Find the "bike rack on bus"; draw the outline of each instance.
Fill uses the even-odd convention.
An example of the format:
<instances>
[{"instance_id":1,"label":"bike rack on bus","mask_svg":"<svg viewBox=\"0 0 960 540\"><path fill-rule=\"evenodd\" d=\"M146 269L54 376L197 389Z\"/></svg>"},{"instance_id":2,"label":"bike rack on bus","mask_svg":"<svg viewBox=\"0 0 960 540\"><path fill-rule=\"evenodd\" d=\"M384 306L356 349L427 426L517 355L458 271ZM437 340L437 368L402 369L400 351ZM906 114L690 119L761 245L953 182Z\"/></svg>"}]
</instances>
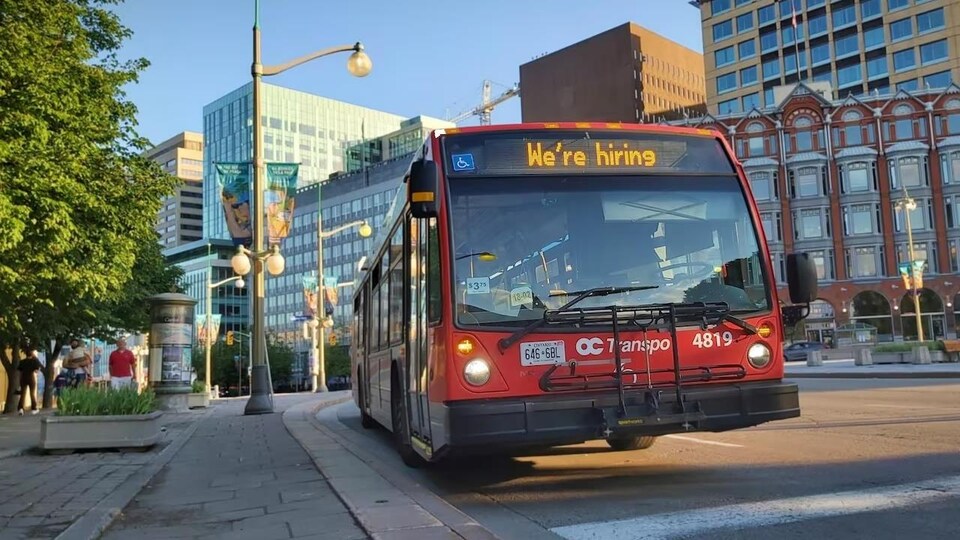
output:
<instances>
[{"instance_id":1,"label":"bike rack on bus","mask_svg":"<svg viewBox=\"0 0 960 540\"><path fill-rule=\"evenodd\" d=\"M613 306L594 308L574 308L563 310L547 310L544 315L545 324L561 324L583 327L612 327L615 369L612 373L592 374L577 374L577 363L557 364L550 367L540 378L539 387L545 392L583 391L607 389L616 389L618 394L618 416L623 419L627 414L625 390L646 389L643 406L646 415L665 416L659 413L662 389L675 389L679 417L684 420L703 418L702 410L687 411L682 390L683 384L723 380L738 380L746 377L746 371L741 364L724 364L709 366L681 366L677 338L677 320L695 320L703 330L720 323L730 311L727 303L690 303L686 304L655 304L640 306ZM625 373L623 367L620 334L623 327L642 330L646 339L647 331L661 332L666 331L670 334L673 368L650 370L648 349L645 373ZM673 374L672 380L654 380L654 375ZM556 374L563 367L569 367L569 374ZM649 349L649 342L644 339L644 347ZM645 382L639 379L643 375L647 376ZM624 381L631 376L633 381Z\"/></svg>"}]
</instances>

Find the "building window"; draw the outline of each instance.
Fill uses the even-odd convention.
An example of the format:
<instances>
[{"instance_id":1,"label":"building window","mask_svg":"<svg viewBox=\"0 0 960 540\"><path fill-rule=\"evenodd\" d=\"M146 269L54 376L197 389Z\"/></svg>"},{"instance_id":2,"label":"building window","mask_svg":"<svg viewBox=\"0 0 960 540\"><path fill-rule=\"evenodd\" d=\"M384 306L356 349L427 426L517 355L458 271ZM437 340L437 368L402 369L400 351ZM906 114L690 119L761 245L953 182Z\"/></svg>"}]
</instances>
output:
<instances>
[{"instance_id":1,"label":"building window","mask_svg":"<svg viewBox=\"0 0 960 540\"><path fill-rule=\"evenodd\" d=\"M925 261L923 272L926 273L936 274L938 270L936 254L937 252L935 244L923 242L915 242L913 246L913 259ZM909 249L909 244L897 244L897 256L898 264L910 261L911 259Z\"/></svg>"},{"instance_id":2,"label":"building window","mask_svg":"<svg viewBox=\"0 0 960 540\"><path fill-rule=\"evenodd\" d=\"M910 0L887 0L888 11L892 11L905 8L909 6Z\"/></svg>"},{"instance_id":3,"label":"building window","mask_svg":"<svg viewBox=\"0 0 960 540\"><path fill-rule=\"evenodd\" d=\"M778 199L776 174L764 171L762 172L753 172L749 173L749 178L752 192L756 201L772 201Z\"/></svg>"},{"instance_id":4,"label":"building window","mask_svg":"<svg viewBox=\"0 0 960 540\"><path fill-rule=\"evenodd\" d=\"M760 215L766 240L770 242L782 242L782 227L781 216L779 212L773 212L771 213L764 213Z\"/></svg>"},{"instance_id":5,"label":"building window","mask_svg":"<svg viewBox=\"0 0 960 540\"><path fill-rule=\"evenodd\" d=\"M923 118L918 118L914 119L908 118L902 118L893 122L885 121L884 125L886 136L889 140L896 140L898 141L914 139L920 137L926 137L926 124Z\"/></svg>"},{"instance_id":6,"label":"building window","mask_svg":"<svg viewBox=\"0 0 960 540\"><path fill-rule=\"evenodd\" d=\"M958 214L958 210L960 210L960 196L948 196L944 198L945 210L945 219L947 228L953 229L956 228L960 228L960 214Z\"/></svg>"},{"instance_id":7,"label":"building window","mask_svg":"<svg viewBox=\"0 0 960 540\"><path fill-rule=\"evenodd\" d=\"M718 76L716 80L717 92L722 93L732 91L737 89L737 77L736 72L733 72Z\"/></svg>"},{"instance_id":8,"label":"building window","mask_svg":"<svg viewBox=\"0 0 960 540\"><path fill-rule=\"evenodd\" d=\"M812 47L810 52L812 65L816 66L830 62L830 55L829 44L825 43Z\"/></svg>"},{"instance_id":9,"label":"building window","mask_svg":"<svg viewBox=\"0 0 960 540\"><path fill-rule=\"evenodd\" d=\"M755 0L736 0L735 5L737 7L748 4L753 2Z\"/></svg>"},{"instance_id":10,"label":"building window","mask_svg":"<svg viewBox=\"0 0 960 540\"><path fill-rule=\"evenodd\" d=\"M756 45L755 40L751 39L750 40L742 42L738 45L738 51L741 61L750 58L754 57L756 53Z\"/></svg>"},{"instance_id":11,"label":"building window","mask_svg":"<svg viewBox=\"0 0 960 540\"><path fill-rule=\"evenodd\" d=\"M869 51L876 48L881 48L885 46L885 36L883 27L877 27L866 31L863 33L864 45L865 50Z\"/></svg>"},{"instance_id":12,"label":"building window","mask_svg":"<svg viewBox=\"0 0 960 540\"><path fill-rule=\"evenodd\" d=\"M719 50L715 51L715 61L716 67L721 67L735 62L736 60L735 54L733 45Z\"/></svg>"},{"instance_id":13,"label":"building window","mask_svg":"<svg viewBox=\"0 0 960 540\"><path fill-rule=\"evenodd\" d=\"M872 59L867 62L867 69L868 81L874 80L880 78L886 77L888 74L888 65L886 56L881 56L876 58Z\"/></svg>"},{"instance_id":14,"label":"building window","mask_svg":"<svg viewBox=\"0 0 960 540\"><path fill-rule=\"evenodd\" d=\"M817 277L821 280L834 280L834 273L833 254L832 250L818 250L808 252L810 257L815 264L817 271Z\"/></svg>"},{"instance_id":15,"label":"building window","mask_svg":"<svg viewBox=\"0 0 960 540\"><path fill-rule=\"evenodd\" d=\"M948 59L948 49L947 40L945 39L925 44L920 46L920 56L922 65L926 65L940 62Z\"/></svg>"},{"instance_id":16,"label":"building window","mask_svg":"<svg viewBox=\"0 0 960 540\"><path fill-rule=\"evenodd\" d=\"M732 37L733 33L733 20L727 20L722 22L714 24L712 28L713 30L713 41L716 42Z\"/></svg>"},{"instance_id":17,"label":"building window","mask_svg":"<svg viewBox=\"0 0 960 540\"><path fill-rule=\"evenodd\" d=\"M802 240L819 239L829 237L829 219L825 224L823 213L820 208L814 209L804 209L794 212L794 236L796 240Z\"/></svg>"},{"instance_id":18,"label":"building window","mask_svg":"<svg viewBox=\"0 0 960 540\"><path fill-rule=\"evenodd\" d=\"M844 164L839 166L841 178L841 188L844 193L857 193L877 191L877 183L876 166L874 162L853 162L855 163Z\"/></svg>"},{"instance_id":19,"label":"building window","mask_svg":"<svg viewBox=\"0 0 960 540\"><path fill-rule=\"evenodd\" d=\"M952 75L950 71L944 71L929 75L924 77L924 85L931 88L944 88L950 85L952 81Z\"/></svg>"},{"instance_id":20,"label":"building window","mask_svg":"<svg viewBox=\"0 0 960 540\"><path fill-rule=\"evenodd\" d=\"M784 56L784 63L785 67L784 72L785 74L796 73L797 69L797 56L795 53ZM806 51L801 51L799 55L800 65L801 70L805 71L807 67L807 58Z\"/></svg>"},{"instance_id":21,"label":"building window","mask_svg":"<svg viewBox=\"0 0 960 540\"><path fill-rule=\"evenodd\" d=\"M730 10L731 8L731 0L713 0L711 3L712 11L712 15L715 16Z\"/></svg>"},{"instance_id":22,"label":"building window","mask_svg":"<svg viewBox=\"0 0 960 540\"><path fill-rule=\"evenodd\" d=\"M858 61L858 63L837 70L838 86L840 88L862 83L862 72L861 65Z\"/></svg>"},{"instance_id":23,"label":"building window","mask_svg":"<svg viewBox=\"0 0 960 540\"><path fill-rule=\"evenodd\" d=\"M912 48L896 52L893 54L894 72L899 72L911 69L916 67L916 61L915 52Z\"/></svg>"},{"instance_id":24,"label":"building window","mask_svg":"<svg viewBox=\"0 0 960 540\"><path fill-rule=\"evenodd\" d=\"M882 14L882 9L880 0L862 0L861 5L861 19L864 21Z\"/></svg>"},{"instance_id":25,"label":"building window","mask_svg":"<svg viewBox=\"0 0 960 540\"><path fill-rule=\"evenodd\" d=\"M856 125L844 126L844 142L845 146L857 146L862 144L862 130L860 124Z\"/></svg>"},{"instance_id":26,"label":"building window","mask_svg":"<svg viewBox=\"0 0 960 540\"><path fill-rule=\"evenodd\" d=\"M839 59L859 53L859 34L853 34L834 41L835 54L837 59Z\"/></svg>"},{"instance_id":27,"label":"building window","mask_svg":"<svg viewBox=\"0 0 960 540\"><path fill-rule=\"evenodd\" d=\"M878 232L879 214L879 205L873 204L860 204L843 207L843 219L844 235L851 236L869 234L874 234Z\"/></svg>"},{"instance_id":28,"label":"building window","mask_svg":"<svg viewBox=\"0 0 960 540\"><path fill-rule=\"evenodd\" d=\"M908 92L916 91L919 88L917 79L911 79L898 83L896 87L898 91L902 90Z\"/></svg>"},{"instance_id":29,"label":"building window","mask_svg":"<svg viewBox=\"0 0 960 540\"><path fill-rule=\"evenodd\" d=\"M760 107L760 102L759 93L755 93L749 94L742 97L743 109L745 111L749 111L752 109Z\"/></svg>"},{"instance_id":30,"label":"building window","mask_svg":"<svg viewBox=\"0 0 960 540\"><path fill-rule=\"evenodd\" d=\"M735 98L734 99L723 101L718 103L718 113L722 115L740 113L739 99Z\"/></svg>"},{"instance_id":31,"label":"building window","mask_svg":"<svg viewBox=\"0 0 960 540\"><path fill-rule=\"evenodd\" d=\"M847 26L855 25L857 21L857 17L855 5L851 4L839 9L835 9L832 13L833 27L835 31Z\"/></svg>"},{"instance_id":32,"label":"building window","mask_svg":"<svg viewBox=\"0 0 960 540\"><path fill-rule=\"evenodd\" d=\"M797 169L790 169L789 173L790 177L791 190L792 198L799 198L816 197L826 193L826 189L821 190L821 172L820 168L816 167L804 167Z\"/></svg>"},{"instance_id":33,"label":"building window","mask_svg":"<svg viewBox=\"0 0 960 540\"><path fill-rule=\"evenodd\" d=\"M764 140L762 136L758 136L756 137L752 137L748 139L748 143L749 155L753 157L765 155Z\"/></svg>"},{"instance_id":34,"label":"building window","mask_svg":"<svg viewBox=\"0 0 960 540\"><path fill-rule=\"evenodd\" d=\"M960 271L960 249L958 249L958 243L960 243L956 240L949 240L950 260L950 269L952 272L956 272Z\"/></svg>"},{"instance_id":35,"label":"building window","mask_svg":"<svg viewBox=\"0 0 960 540\"><path fill-rule=\"evenodd\" d=\"M780 63L779 59L773 59L767 61L763 63L762 67L762 71L763 77L765 81L771 79L778 79L780 75Z\"/></svg>"},{"instance_id":36,"label":"building window","mask_svg":"<svg viewBox=\"0 0 960 540\"><path fill-rule=\"evenodd\" d=\"M745 14L741 15L736 18L737 31L740 33L750 30L754 27L753 11Z\"/></svg>"},{"instance_id":37,"label":"building window","mask_svg":"<svg viewBox=\"0 0 960 540\"><path fill-rule=\"evenodd\" d=\"M775 7L772 3L771 5L764 6L758 9L758 20L760 25L763 25L767 23L772 22L776 20L776 12Z\"/></svg>"},{"instance_id":38,"label":"building window","mask_svg":"<svg viewBox=\"0 0 960 540\"><path fill-rule=\"evenodd\" d=\"M891 41L895 42L901 40L906 39L911 37L913 33L912 20L911 18L906 18L897 21L891 22L889 26Z\"/></svg>"},{"instance_id":39,"label":"building window","mask_svg":"<svg viewBox=\"0 0 960 540\"><path fill-rule=\"evenodd\" d=\"M773 88L764 89L764 102L766 107L771 107L777 105Z\"/></svg>"},{"instance_id":40,"label":"building window","mask_svg":"<svg viewBox=\"0 0 960 540\"><path fill-rule=\"evenodd\" d=\"M882 258L882 247L876 246L866 246L864 247L854 247L846 249L846 256L847 270L849 277L853 279L860 278L871 278L881 276Z\"/></svg>"},{"instance_id":41,"label":"building window","mask_svg":"<svg viewBox=\"0 0 960 540\"><path fill-rule=\"evenodd\" d=\"M932 201L928 199L915 199L916 205L916 209L909 211L910 227L914 232L924 230L932 229L932 216L933 210ZM907 233L905 214L905 210L896 207L896 202L893 203L894 223L894 231L897 233Z\"/></svg>"},{"instance_id":42,"label":"building window","mask_svg":"<svg viewBox=\"0 0 960 540\"><path fill-rule=\"evenodd\" d=\"M921 34L941 29L945 27L944 8L941 8L916 15L917 23L917 31Z\"/></svg>"},{"instance_id":43,"label":"building window","mask_svg":"<svg viewBox=\"0 0 960 540\"><path fill-rule=\"evenodd\" d=\"M812 133L809 131L799 131L795 133L796 145L796 151L801 152L811 151L813 148L813 142Z\"/></svg>"},{"instance_id":44,"label":"building window","mask_svg":"<svg viewBox=\"0 0 960 540\"><path fill-rule=\"evenodd\" d=\"M941 154L941 167L943 183L948 184L960 184L960 151L956 151L949 153L945 152Z\"/></svg>"},{"instance_id":45,"label":"building window","mask_svg":"<svg viewBox=\"0 0 960 540\"><path fill-rule=\"evenodd\" d=\"M796 29L789 25L783 27L781 31L782 35L782 42L784 46L793 44L797 40L803 41L804 35L803 23L798 23Z\"/></svg>"},{"instance_id":46,"label":"building window","mask_svg":"<svg viewBox=\"0 0 960 540\"><path fill-rule=\"evenodd\" d=\"M762 33L760 36L760 40L761 52L764 53L771 51L777 50L779 47L779 45L776 31L772 32Z\"/></svg>"},{"instance_id":47,"label":"building window","mask_svg":"<svg viewBox=\"0 0 960 540\"><path fill-rule=\"evenodd\" d=\"M826 15L822 14L808 20L809 33L811 38L821 35L826 33L828 29Z\"/></svg>"},{"instance_id":48,"label":"building window","mask_svg":"<svg viewBox=\"0 0 960 540\"><path fill-rule=\"evenodd\" d=\"M926 186L930 184L928 183L927 164L927 156L921 157L911 156L897 159L891 159L888 161L889 165L891 182L891 187L895 189Z\"/></svg>"},{"instance_id":49,"label":"building window","mask_svg":"<svg viewBox=\"0 0 960 540\"><path fill-rule=\"evenodd\" d=\"M743 87L751 85L756 84L758 80L758 73L757 66L751 66L740 71L740 75L741 85Z\"/></svg>"}]
</instances>

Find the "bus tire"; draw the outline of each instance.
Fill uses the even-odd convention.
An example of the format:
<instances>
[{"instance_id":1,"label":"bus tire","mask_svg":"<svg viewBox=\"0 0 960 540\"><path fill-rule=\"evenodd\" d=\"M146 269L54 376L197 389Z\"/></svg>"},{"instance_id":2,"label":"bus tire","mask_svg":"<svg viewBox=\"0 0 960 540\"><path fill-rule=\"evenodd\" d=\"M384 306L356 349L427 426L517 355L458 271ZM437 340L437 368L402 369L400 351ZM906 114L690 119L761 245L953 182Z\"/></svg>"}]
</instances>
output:
<instances>
[{"instance_id":1,"label":"bus tire","mask_svg":"<svg viewBox=\"0 0 960 540\"><path fill-rule=\"evenodd\" d=\"M368 414L366 410L367 404L365 386L365 382L359 370L357 378L358 384L358 394L360 406L359 405L361 416L361 426L365 429L371 429L375 428L377 424L373 417Z\"/></svg>"},{"instance_id":2,"label":"bus tire","mask_svg":"<svg viewBox=\"0 0 960 540\"><path fill-rule=\"evenodd\" d=\"M396 366L391 371L391 410L393 433L397 450L404 464L412 468L421 468L426 462L414 449L410 441L407 427L405 407Z\"/></svg>"},{"instance_id":3,"label":"bus tire","mask_svg":"<svg viewBox=\"0 0 960 540\"><path fill-rule=\"evenodd\" d=\"M610 438L606 440L607 444L615 451L619 451L638 450L650 448L654 443L657 437L653 436L632 436L628 437L622 437Z\"/></svg>"}]
</instances>

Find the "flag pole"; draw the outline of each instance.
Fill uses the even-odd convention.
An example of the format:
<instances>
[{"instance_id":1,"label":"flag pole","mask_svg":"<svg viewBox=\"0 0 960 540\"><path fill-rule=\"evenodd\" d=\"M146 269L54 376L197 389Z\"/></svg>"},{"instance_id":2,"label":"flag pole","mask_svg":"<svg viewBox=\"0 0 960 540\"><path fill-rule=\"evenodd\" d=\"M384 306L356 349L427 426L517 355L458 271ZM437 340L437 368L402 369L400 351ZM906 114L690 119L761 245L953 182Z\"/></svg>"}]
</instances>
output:
<instances>
[{"instance_id":1,"label":"flag pole","mask_svg":"<svg viewBox=\"0 0 960 540\"><path fill-rule=\"evenodd\" d=\"M794 32L794 37L795 57L798 79L798 83L803 82L803 76L801 70L801 65L799 55L799 45L800 37L798 31L798 27L796 9L796 4L795 0L791 0L792 24Z\"/></svg>"}]
</instances>

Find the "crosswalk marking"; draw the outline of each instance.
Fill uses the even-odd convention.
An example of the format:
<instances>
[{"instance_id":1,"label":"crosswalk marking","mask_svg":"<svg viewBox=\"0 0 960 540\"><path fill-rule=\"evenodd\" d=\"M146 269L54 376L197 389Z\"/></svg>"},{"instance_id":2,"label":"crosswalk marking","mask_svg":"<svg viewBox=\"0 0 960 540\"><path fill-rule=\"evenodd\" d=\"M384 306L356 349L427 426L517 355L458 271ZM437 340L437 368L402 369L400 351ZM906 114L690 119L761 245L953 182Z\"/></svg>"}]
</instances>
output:
<instances>
[{"instance_id":1,"label":"crosswalk marking","mask_svg":"<svg viewBox=\"0 0 960 540\"><path fill-rule=\"evenodd\" d=\"M679 435L666 435L665 437L673 439L703 444L719 446L733 448L744 448L743 445L734 444L708 440L685 436Z\"/></svg>"},{"instance_id":2,"label":"crosswalk marking","mask_svg":"<svg viewBox=\"0 0 960 540\"><path fill-rule=\"evenodd\" d=\"M644 540L673 538L686 535L703 534L712 530L734 528L740 529L761 527L868 512L902 508L960 496L960 475L921 482L850 491L739 504L696 510L650 515L621 520L588 523L552 528L552 532L569 540Z\"/></svg>"}]
</instances>

